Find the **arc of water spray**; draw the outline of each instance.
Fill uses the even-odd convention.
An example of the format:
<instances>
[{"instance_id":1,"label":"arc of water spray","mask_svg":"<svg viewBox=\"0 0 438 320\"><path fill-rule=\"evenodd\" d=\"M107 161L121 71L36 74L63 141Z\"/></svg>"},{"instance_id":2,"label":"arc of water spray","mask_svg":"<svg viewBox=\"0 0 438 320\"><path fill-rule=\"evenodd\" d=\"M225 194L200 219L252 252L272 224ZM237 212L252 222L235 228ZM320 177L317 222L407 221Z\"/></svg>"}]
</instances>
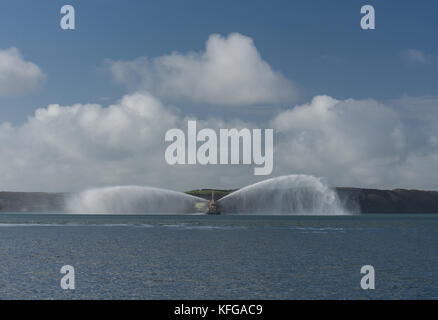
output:
<instances>
[{"instance_id":1,"label":"arc of water spray","mask_svg":"<svg viewBox=\"0 0 438 320\"><path fill-rule=\"evenodd\" d=\"M99 214L99 213L138 214L175 214L194 213L200 210L196 207L207 202L207 200L180 192L157 188L140 186L114 186L109 187L89 189L74 195L68 199L66 205L67 211L78 213Z\"/></svg>"},{"instance_id":2,"label":"arc of water spray","mask_svg":"<svg viewBox=\"0 0 438 320\"><path fill-rule=\"evenodd\" d=\"M247 186L227 195L218 201L222 212L228 213L247 214L284 214L307 215L345 215L349 213L342 205L336 192L327 185L322 179L307 175L288 175L269 179Z\"/></svg>"},{"instance_id":3,"label":"arc of water spray","mask_svg":"<svg viewBox=\"0 0 438 320\"><path fill-rule=\"evenodd\" d=\"M341 204L336 192L320 179L309 175L289 175L265 180L242 188L222 198L218 202L222 214L282 214L325 215L343 215L348 213ZM89 189L72 196L67 201L66 207L68 211L80 213L109 213L132 214L183 214L201 212L205 212L208 201L202 198L196 197L180 192L150 187L134 186L118 186L112 187Z\"/></svg>"}]
</instances>

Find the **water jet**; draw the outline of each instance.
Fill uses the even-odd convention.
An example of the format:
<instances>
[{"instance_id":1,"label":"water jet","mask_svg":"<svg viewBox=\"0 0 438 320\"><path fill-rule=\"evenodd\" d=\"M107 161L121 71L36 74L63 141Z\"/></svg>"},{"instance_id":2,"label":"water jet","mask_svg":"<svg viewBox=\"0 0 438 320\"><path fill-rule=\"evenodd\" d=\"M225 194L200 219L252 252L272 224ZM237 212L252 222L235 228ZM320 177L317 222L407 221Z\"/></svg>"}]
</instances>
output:
<instances>
[{"instance_id":1,"label":"water jet","mask_svg":"<svg viewBox=\"0 0 438 320\"><path fill-rule=\"evenodd\" d=\"M323 180L309 175L288 175L265 180L242 188L225 196L218 201L222 213L227 214L257 214L261 215L266 214L293 215L344 215L349 213L343 207L340 202L336 192L329 187Z\"/></svg>"},{"instance_id":2,"label":"water jet","mask_svg":"<svg viewBox=\"0 0 438 320\"><path fill-rule=\"evenodd\" d=\"M109 187L89 189L69 197L66 202L67 211L79 213L96 214L104 213L109 214L185 214L198 212L207 206L207 200L179 192L151 187L135 186L116 186L114 187Z\"/></svg>"}]
</instances>

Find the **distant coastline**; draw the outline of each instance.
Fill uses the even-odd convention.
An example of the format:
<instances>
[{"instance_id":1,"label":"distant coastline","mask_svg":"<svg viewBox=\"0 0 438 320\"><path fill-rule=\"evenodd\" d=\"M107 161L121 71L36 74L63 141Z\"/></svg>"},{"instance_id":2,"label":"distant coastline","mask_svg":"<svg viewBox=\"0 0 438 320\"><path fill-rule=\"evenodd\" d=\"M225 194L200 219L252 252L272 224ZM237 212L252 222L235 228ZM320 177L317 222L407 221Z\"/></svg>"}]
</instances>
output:
<instances>
[{"instance_id":1,"label":"distant coastline","mask_svg":"<svg viewBox=\"0 0 438 320\"><path fill-rule=\"evenodd\" d=\"M409 190L405 189L384 190L359 188L340 187L335 188L342 203L347 209L358 209L363 214L389 214L393 213L406 214L412 213L425 214L438 213L438 191ZM61 213L65 212L65 199L70 193L27 192L14 192L2 191L0 194L0 212L57 212ZM215 201L238 189L197 189L188 191L185 193L195 196L210 200L212 191L214 191Z\"/></svg>"}]
</instances>

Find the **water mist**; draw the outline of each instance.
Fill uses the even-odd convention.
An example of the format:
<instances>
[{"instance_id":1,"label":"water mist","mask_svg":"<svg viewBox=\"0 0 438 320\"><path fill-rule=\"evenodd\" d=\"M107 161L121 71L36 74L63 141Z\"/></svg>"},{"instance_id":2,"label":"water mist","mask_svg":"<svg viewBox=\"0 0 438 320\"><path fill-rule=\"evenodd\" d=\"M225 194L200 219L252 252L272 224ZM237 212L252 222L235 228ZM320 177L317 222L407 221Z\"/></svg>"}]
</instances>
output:
<instances>
[{"instance_id":1,"label":"water mist","mask_svg":"<svg viewBox=\"0 0 438 320\"><path fill-rule=\"evenodd\" d=\"M289 175L265 180L242 188L230 194L219 200L219 204L222 212L228 214L280 214L311 215L342 215L349 214L342 206L336 192L320 179L309 175Z\"/></svg>"},{"instance_id":2,"label":"water mist","mask_svg":"<svg viewBox=\"0 0 438 320\"><path fill-rule=\"evenodd\" d=\"M199 212L200 208L205 207L206 200L179 192L163 189L149 187L135 186L116 186L114 187L109 187L90 189L71 196L67 201L66 205L67 211L79 213L86 213L90 214L97 213L130 214L179 214Z\"/></svg>"}]
</instances>

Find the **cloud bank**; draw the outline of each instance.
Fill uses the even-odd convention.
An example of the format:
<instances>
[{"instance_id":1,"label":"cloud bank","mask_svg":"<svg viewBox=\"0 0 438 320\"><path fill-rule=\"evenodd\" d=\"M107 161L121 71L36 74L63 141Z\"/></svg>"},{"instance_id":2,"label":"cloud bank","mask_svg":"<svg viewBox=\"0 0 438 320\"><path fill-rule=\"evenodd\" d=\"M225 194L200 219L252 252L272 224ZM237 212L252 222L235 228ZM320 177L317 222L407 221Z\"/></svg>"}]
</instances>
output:
<instances>
[{"instance_id":1,"label":"cloud bank","mask_svg":"<svg viewBox=\"0 0 438 320\"><path fill-rule=\"evenodd\" d=\"M30 191L76 191L84 188L115 185L143 185L182 190L207 187L235 188L259 181L261 177L253 176L253 165L213 166L189 165L169 166L164 157L168 144L164 140L167 129L178 128L185 130L188 120L197 120L198 129L271 128L275 129L274 144L274 176L289 174L309 174L326 178L331 185L382 188L398 188L438 189L438 125L438 97L406 97L388 102L352 99L340 100L324 95L316 96L309 102L277 112L263 123L210 117L198 119L171 105L173 98L192 102L231 106L246 106L254 104L278 104L295 98L295 92L291 83L268 65L260 56L251 39L239 34L232 34L227 37L213 35L209 38L204 52L183 54L175 53L152 59L142 58L126 62L106 62L116 80L129 85L132 90L113 105L81 104L66 106L54 104L38 109L24 124L12 125L6 122L0 124L0 143L2 150L0 161L0 189ZM12 77L11 83L0 80L0 93L11 92L20 80L22 93L36 86L44 76L35 64L23 61L16 49L0 50L0 68Z\"/></svg>"},{"instance_id":2,"label":"cloud bank","mask_svg":"<svg viewBox=\"0 0 438 320\"><path fill-rule=\"evenodd\" d=\"M52 105L39 109L22 126L13 126L4 122L0 127L0 142L3 151L0 160L0 189L9 190L71 191L93 186L138 184L182 190L200 187L238 187L261 180L253 175L253 166L170 166L165 162L164 155L167 145L164 141L165 132L172 127L185 128L188 119L176 109L168 107L147 92L125 95L117 104L105 107L95 104L66 106ZM434 122L438 115L438 98L404 98L389 105L373 100L338 100L328 96L317 96L309 103L292 107L262 124L209 118L198 120L198 130L204 127L215 128L271 127L275 129L274 176L283 174L306 173L327 178L331 185L388 188L401 187L427 189L438 189L438 174L436 168L438 161L438 129Z\"/></svg>"},{"instance_id":3,"label":"cloud bank","mask_svg":"<svg viewBox=\"0 0 438 320\"><path fill-rule=\"evenodd\" d=\"M41 70L36 64L24 60L21 55L18 49L12 47L5 50L0 50L0 96L17 96L29 93L37 89L42 85L46 78L45 74Z\"/></svg>"},{"instance_id":4,"label":"cloud bank","mask_svg":"<svg viewBox=\"0 0 438 320\"><path fill-rule=\"evenodd\" d=\"M287 104L295 100L297 96L297 90L291 82L280 73L272 69L268 63L263 60L251 38L242 35L237 32L225 37L215 34L210 36L206 43L205 51L182 54L177 52L152 59L142 57L132 61L107 61L108 67L116 81L134 89L140 88L148 91L159 97L177 101L181 99L193 103L232 106Z\"/></svg>"},{"instance_id":5,"label":"cloud bank","mask_svg":"<svg viewBox=\"0 0 438 320\"><path fill-rule=\"evenodd\" d=\"M436 168L438 157L438 127L434 121L438 115L438 98L434 97L405 98L386 104L370 99L366 100L349 99L342 101L326 96L317 96L308 104L295 107L276 116L271 123L278 131L280 140L277 146L278 167L281 172L292 170L326 177L337 186L359 186L381 188L405 188L438 189Z\"/></svg>"}]
</instances>

